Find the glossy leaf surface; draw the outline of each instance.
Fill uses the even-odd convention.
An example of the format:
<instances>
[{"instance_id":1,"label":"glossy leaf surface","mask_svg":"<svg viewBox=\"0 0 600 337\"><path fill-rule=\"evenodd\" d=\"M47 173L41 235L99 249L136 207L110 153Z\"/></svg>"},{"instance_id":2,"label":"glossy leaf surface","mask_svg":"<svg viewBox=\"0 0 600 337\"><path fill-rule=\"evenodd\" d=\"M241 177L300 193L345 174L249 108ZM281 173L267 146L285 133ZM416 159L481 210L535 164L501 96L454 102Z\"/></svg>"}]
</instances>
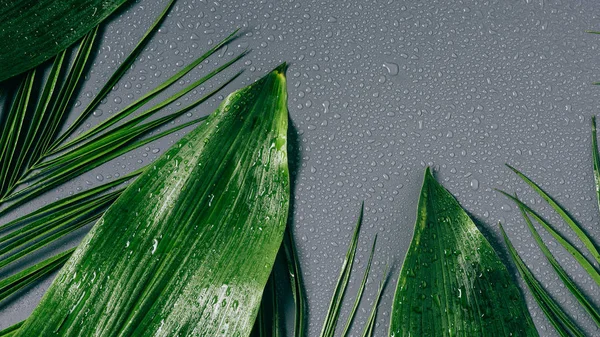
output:
<instances>
[{"instance_id":1,"label":"glossy leaf surface","mask_svg":"<svg viewBox=\"0 0 600 337\"><path fill-rule=\"evenodd\" d=\"M390 329L390 336L538 336L530 316L524 299L501 260L471 219L451 194L436 181L428 167L426 171L418 206L417 217L413 239L402 268L393 305Z\"/></svg>"},{"instance_id":2,"label":"glossy leaf surface","mask_svg":"<svg viewBox=\"0 0 600 337\"><path fill-rule=\"evenodd\" d=\"M164 154L132 184L123 193L96 224L67 262L32 315L19 330L16 336L247 336L251 331L263 291L282 240L287 218L289 198L289 179L286 144L287 124L287 98L284 73L286 66L282 65L259 81L230 95L208 119Z\"/></svg>"}]
</instances>

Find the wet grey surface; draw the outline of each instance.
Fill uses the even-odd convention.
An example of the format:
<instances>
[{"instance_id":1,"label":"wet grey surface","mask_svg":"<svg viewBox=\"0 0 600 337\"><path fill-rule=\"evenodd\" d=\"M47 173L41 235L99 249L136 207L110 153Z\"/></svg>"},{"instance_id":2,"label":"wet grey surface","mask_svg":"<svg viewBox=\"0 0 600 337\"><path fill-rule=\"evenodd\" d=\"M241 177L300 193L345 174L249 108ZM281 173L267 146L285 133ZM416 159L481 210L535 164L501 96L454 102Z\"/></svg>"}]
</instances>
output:
<instances>
[{"instance_id":1,"label":"wet grey surface","mask_svg":"<svg viewBox=\"0 0 600 337\"><path fill-rule=\"evenodd\" d=\"M209 62L185 77L186 84L248 47L253 51L225 73L230 76L243 67L247 71L222 94L252 82L281 62L288 61L289 108L298 141L295 177L294 225L309 298L310 337L318 334L362 200L365 204L365 218L350 294L360 280L374 234L379 234L375 263L355 326L355 336L362 329L386 263L393 265L391 280L382 298L375 335L386 336L396 278L412 235L418 193L425 166L433 165L438 178L479 222L485 234L503 251L496 224L500 220L536 274L593 336L600 333L568 294L535 245L514 207L493 188L514 191L558 224L557 217L502 164L508 162L522 169L557 198L581 222L593 237L600 239L598 208L594 193L590 147L590 118L598 109L600 88L590 85L600 78L600 37L583 32L600 28L600 7L592 1L433 1L420 3L396 1L186 1L180 0L146 51L85 127L94 124L148 91L238 27L242 27L242 36ZM80 113L161 9L165 1L143 0L130 5L108 24L94 65L73 112ZM179 133L113 161L14 212L13 217L68 194L95 186L153 160L180 137ZM15 300L0 308L0 329L22 320L32 311L50 282L32 288L22 300ZM595 294L598 290L562 249L551 243L551 248L585 290ZM556 336L550 325L528 294L533 317L542 336ZM209 114L223 96L193 110L193 116ZM183 98L182 104L202 94L200 90ZM214 81L201 89L205 92L219 83ZM77 235L66 245L76 244ZM184 85L179 82L171 92ZM184 116L178 123L193 117Z\"/></svg>"}]
</instances>

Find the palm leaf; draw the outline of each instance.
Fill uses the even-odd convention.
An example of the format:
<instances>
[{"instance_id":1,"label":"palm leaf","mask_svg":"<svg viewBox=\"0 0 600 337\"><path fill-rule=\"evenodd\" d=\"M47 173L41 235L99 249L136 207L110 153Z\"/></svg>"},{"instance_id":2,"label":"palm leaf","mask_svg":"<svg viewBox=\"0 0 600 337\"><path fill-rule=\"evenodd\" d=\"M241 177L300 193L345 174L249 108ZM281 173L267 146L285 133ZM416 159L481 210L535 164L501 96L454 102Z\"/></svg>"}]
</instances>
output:
<instances>
[{"instance_id":1,"label":"palm leaf","mask_svg":"<svg viewBox=\"0 0 600 337\"><path fill-rule=\"evenodd\" d=\"M414 235L400 274L393 304L390 327L390 336L507 336L511 335L526 336L538 336L530 316L524 299L499 257L468 215L461 207L457 201L433 176L429 168L426 171L418 206Z\"/></svg>"},{"instance_id":2,"label":"palm leaf","mask_svg":"<svg viewBox=\"0 0 600 337\"><path fill-rule=\"evenodd\" d=\"M501 224L499 224L505 242L509 250L510 255L514 262L517 268L541 309L559 334L564 337L573 336L582 337L586 335L580 330L575 322L569 317L535 277L531 271L521 258L506 234Z\"/></svg>"},{"instance_id":3,"label":"palm leaf","mask_svg":"<svg viewBox=\"0 0 600 337\"><path fill-rule=\"evenodd\" d=\"M125 191L96 224L63 268L34 312L19 330L15 336L49 335L74 336L98 334L104 336L128 335L145 336L214 335L216 331L227 336L247 335L250 331L285 228L289 198L286 143L287 117L284 64L259 81L230 95L207 121L166 152Z\"/></svg>"},{"instance_id":4,"label":"palm leaf","mask_svg":"<svg viewBox=\"0 0 600 337\"><path fill-rule=\"evenodd\" d=\"M320 336L323 337L330 337L334 336L335 331L339 318L341 308L345 293L349 282L358 244L358 239L364 211L364 204L363 202L349 247L343 262L341 270L326 316Z\"/></svg>"},{"instance_id":5,"label":"palm leaf","mask_svg":"<svg viewBox=\"0 0 600 337\"><path fill-rule=\"evenodd\" d=\"M595 305L577 285L555 258L541 237L529 217L535 220L564 248L598 285L600 285L600 273L597 268L576 245L570 242L552 225L530 207L517 198L505 192L499 191L517 204L526 223L538 246L565 286L596 324L600 328L600 311ZM530 271L522 260L518 253L510 243L508 238L505 234L505 240L509 246L512 258L541 308L551 323L562 336L568 336L572 335L583 336L584 334L574 321L564 312L560 306L545 290ZM592 239L567 211L538 185L517 169L506 165L550 205L553 210L565 221L585 248L590 252L596 262L600 261L598 251ZM597 135L595 118L592 118L592 158L596 192L600 205L600 157L598 152Z\"/></svg>"},{"instance_id":6,"label":"palm leaf","mask_svg":"<svg viewBox=\"0 0 600 337\"><path fill-rule=\"evenodd\" d=\"M0 32L0 81L21 73L35 67L64 50L93 29L127 0L64 0L60 1L48 0L23 0L19 1L0 1L0 21L2 25Z\"/></svg>"},{"instance_id":7,"label":"palm leaf","mask_svg":"<svg viewBox=\"0 0 600 337\"><path fill-rule=\"evenodd\" d=\"M321 333L321 337L333 337L340 319L341 310L350 278L358 246L358 241L364 210L364 202L363 202L355 228L345 257L342 266L340 273L329 307L323 326ZM352 325L356 316L358 308L365 290L368 278L370 273L376 246L377 237L376 235L371 247L369 256L357 294L349 313L344 327L341 336L348 336ZM369 336L372 334L377 308L383 289L383 281L380 285L378 293L368 320L364 328L364 336Z\"/></svg>"}]
</instances>

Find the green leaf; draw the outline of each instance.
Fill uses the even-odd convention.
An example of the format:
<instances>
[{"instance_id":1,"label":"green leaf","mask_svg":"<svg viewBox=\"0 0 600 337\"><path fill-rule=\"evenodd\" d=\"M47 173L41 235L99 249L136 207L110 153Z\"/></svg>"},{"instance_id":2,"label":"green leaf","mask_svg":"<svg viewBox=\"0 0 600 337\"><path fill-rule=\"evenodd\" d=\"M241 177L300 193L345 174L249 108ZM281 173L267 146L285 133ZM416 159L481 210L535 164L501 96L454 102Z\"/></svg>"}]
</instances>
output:
<instances>
[{"instance_id":1,"label":"green leaf","mask_svg":"<svg viewBox=\"0 0 600 337\"><path fill-rule=\"evenodd\" d=\"M362 336L365 337L372 337L375 325L376 315L377 317L378 308L386 283L388 276L388 270L387 266L382 279L380 282L378 291L374 302L372 306L371 312L367 321L367 323L364 328Z\"/></svg>"},{"instance_id":2,"label":"green leaf","mask_svg":"<svg viewBox=\"0 0 600 337\"><path fill-rule=\"evenodd\" d=\"M346 324L343 331L341 335L342 337L348 336L358 308L364 292L368 278L370 272L376 245L377 237L375 235L366 268L365 269L361 283L359 287L355 301L351 310L348 316ZM366 327L367 331L369 323Z\"/></svg>"},{"instance_id":3,"label":"green leaf","mask_svg":"<svg viewBox=\"0 0 600 337\"><path fill-rule=\"evenodd\" d=\"M587 298L554 257L535 228L526 211L522 206L519 206L520 211L538 246L541 250L559 276L560 279L567 288L574 296L580 304L588 313L597 325L600 326L600 314L591 302Z\"/></svg>"},{"instance_id":4,"label":"green leaf","mask_svg":"<svg viewBox=\"0 0 600 337\"><path fill-rule=\"evenodd\" d=\"M70 249L66 251L51 257L33 266L11 276L0 281L0 301L2 301L13 294L44 276L58 269L67 261L74 249Z\"/></svg>"},{"instance_id":5,"label":"green leaf","mask_svg":"<svg viewBox=\"0 0 600 337\"><path fill-rule=\"evenodd\" d=\"M524 299L498 255L454 197L435 179L427 167L419 201L413 239L405 259L399 278L393 305L390 328L390 336L538 336L529 313Z\"/></svg>"},{"instance_id":6,"label":"green leaf","mask_svg":"<svg viewBox=\"0 0 600 337\"><path fill-rule=\"evenodd\" d=\"M600 263L600 253L591 239L574 219L570 216L568 212L563 208L549 195L538 185L520 171L507 164L508 169L509 168L531 187L536 192L555 210L573 231L592 255L597 263Z\"/></svg>"},{"instance_id":7,"label":"green leaf","mask_svg":"<svg viewBox=\"0 0 600 337\"><path fill-rule=\"evenodd\" d=\"M600 155L598 147L597 136L596 122L596 118L594 115L592 118L592 147L593 167L595 187L599 209L600 209Z\"/></svg>"},{"instance_id":8,"label":"green leaf","mask_svg":"<svg viewBox=\"0 0 600 337\"><path fill-rule=\"evenodd\" d=\"M283 246L286 258L288 272L292 294L294 301L294 337L305 337L306 317L306 302L302 274L300 268L298 255L292 231L289 226L286 229L283 242Z\"/></svg>"},{"instance_id":9,"label":"green leaf","mask_svg":"<svg viewBox=\"0 0 600 337\"><path fill-rule=\"evenodd\" d=\"M571 254L580 265L599 286L600 284L600 274L594 266L576 246L571 243L562 235L548 222L536 212L517 198L503 191L498 191L516 203L519 208L524 210L528 215L532 217L550 233L553 237L567 252Z\"/></svg>"},{"instance_id":10,"label":"green leaf","mask_svg":"<svg viewBox=\"0 0 600 337\"><path fill-rule=\"evenodd\" d=\"M17 330L21 327L24 322L25 321L22 321L7 328L1 331L0 332L0 337L12 337L16 334Z\"/></svg>"},{"instance_id":11,"label":"green leaf","mask_svg":"<svg viewBox=\"0 0 600 337\"><path fill-rule=\"evenodd\" d=\"M342 304L347 287L349 282L358 244L358 238L360 231L364 210L364 202L363 202L350 244L342 265L340 273L326 316L320 336L323 337L330 337L334 336L335 331L339 318Z\"/></svg>"},{"instance_id":12,"label":"green leaf","mask_svg":"<svg viewBox=\"0 0 600 337\"><path fill-rule=\"evenodd\" d=\"M541 309L560 335L564 337L574 336L581 337L586 336L578 327L576 323L564 312L560 306L551 296L536 278L521 258L506 234L501 224L499 224L504 240L509 250L510 255L514 262L517 268Z\"/></svg>"},{"instance_id":13,"label":"green leaf","mask_svg":"<svg viewBox=\"0 0 600 337\"><path fill-rule=\"evenodd\" d=\"M130 53L112 75L92 101L88 104L84 110L62 135L62 136L55 140L50 148L52 150L61 143L75 131L96 108L131 67L137 58L144 49L147 44L158 30L160 26L173 6L176 0L170 0L166 6L158 17L145 33L141 39Z\"/></svg>"},{"instance_id":14,"label":"green leaf","mask_svg":"<svg viewBox=\"0 0 600 337\"><path fill-rule=\"evenodd\" d=\"M127 0L24 0L16 1L2 0L0 4L0 21L2 25L0 32L0 82L37 66L67 48L95 27Z\"/></svg>"},{"instance_id":15,"label":"green leaf","mask_svg":"<svg viewBox=\"0 0 600 337\"><path fill-rule=\"evenodd\" d=\"M289 203L289 179L286 148L287 116L284 64L257 82L228 96L208 120L166 152L128 188L96 224L60 272L35 311L19 330L16 336L106 336L245 336L249 334L259 307L261 297L284 233Z\"/></svg>"}]
</instances>

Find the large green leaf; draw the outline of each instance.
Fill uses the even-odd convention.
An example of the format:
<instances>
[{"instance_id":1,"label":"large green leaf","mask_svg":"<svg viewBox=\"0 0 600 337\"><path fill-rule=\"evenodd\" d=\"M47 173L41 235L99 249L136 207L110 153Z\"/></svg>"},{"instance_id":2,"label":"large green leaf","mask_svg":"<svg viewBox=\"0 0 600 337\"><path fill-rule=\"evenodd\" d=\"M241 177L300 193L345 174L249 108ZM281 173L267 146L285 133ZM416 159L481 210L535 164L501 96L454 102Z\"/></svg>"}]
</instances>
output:
<instances>
[{"instance_id":1,"label":"large green leaf","mask_svg":"<svg viewBox=\"0 0 600 337\"><path fill-rule=\"evenodd\" d=\"M414 236L402 268L393 305L389 336L538 336L527 309L525 301L504 265L491 246L453 196L435 180L429 168L426 171L418 206Z\"/></svg>"},{"instance_id":2,"label":"large green leaf","mask_svg":"<svg viewBox=\"0 0 600 337\"><path fill-rule=\"evenodd\" d=\"M0 81L1 81L35 67L68 47L94 28L127 0L0 0L0 21L2 25L0 31Z\"/></svg>"},{"instance_id":3,"label":"large green leaf","mask_svg":"<svg viewBox=\"0 0 600 337\"><path fill-rule=\"evenodd\" d=\"M286 66L282 65L257 82L228 96L207 121L166 152L127 189L96 224L67 262L31 316L15 336L245 336L250 333L263 291L282 240L287 217L289 198L289 180L286 145L287 119L287 98L284 73Z\"/></svg>"}]
</instances>

